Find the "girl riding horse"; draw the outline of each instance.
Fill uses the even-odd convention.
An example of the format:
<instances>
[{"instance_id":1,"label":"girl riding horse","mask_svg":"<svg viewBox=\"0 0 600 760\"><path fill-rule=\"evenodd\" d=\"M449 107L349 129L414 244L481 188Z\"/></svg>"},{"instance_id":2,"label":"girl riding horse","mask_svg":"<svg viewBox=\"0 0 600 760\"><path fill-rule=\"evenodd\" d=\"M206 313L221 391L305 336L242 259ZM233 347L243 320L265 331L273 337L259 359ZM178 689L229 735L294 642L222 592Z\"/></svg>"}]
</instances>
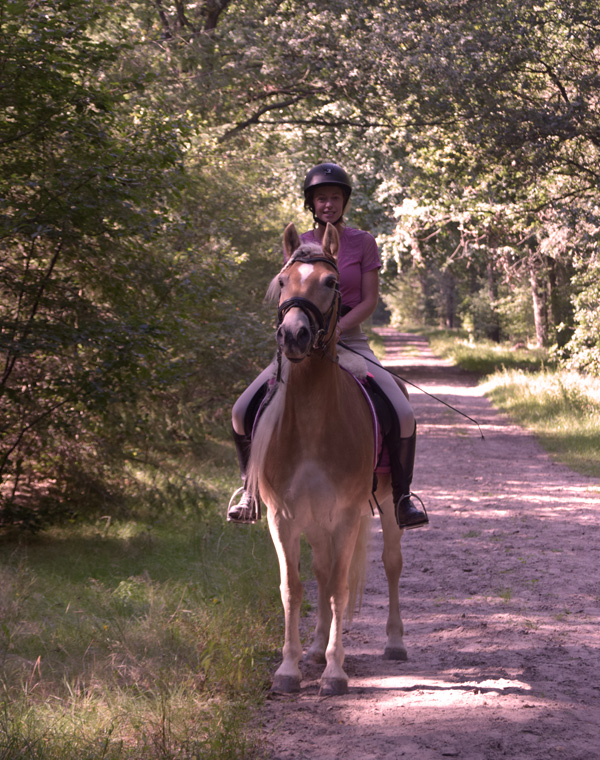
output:
<instances>
[{"instance_id":1,"label":"girl riding horse","mask_svg":"<svg viewBox=\"0 0 600 760\"><path fill-rule=\"evenodd\" d=\"M376 432L372 410L357 379L366 375L366 361L354 356L354 375L338 362L337 327L341 305L338 263L339 237L334 225L327 224L322 245L302 243L292 223L284 232L285 265L268 288L267 299L278 303L277 372L282 381L271 386L268 402L264 404L254 426L246 489L266 503L269 528L280 564L280 589L285 621L283 658L273 677L273 691L288 693L301 690L303 649L299 631L303 586L299 572L301 539L304 535L312 549L312 563L318 591L314 638L303 661L326 665L320 680L320 695L347 694L350 679L344 670L343 619L350 619L364 587L367 543L372 521L368 503L373 484ZM390 474L382 474L378 489L383 547L382 558L388 583L389 602L384 659L407 660L399 601L399 580L402 569L401 531L393 514Z\"/></svg>"},{"instance_id":2,"label":"girl riding horse","mask_svg":"<svg viewBox=\"0 0 600 760\"><path fill-rule=\"evenodd\" d=\"M384 436L389 455L395 515L398 527L409 529L428 524L428 515L413 502L410 489L413 475L416 445L416 422L409 402L392 375L383 368L371 350L360 324L375 311L379 295L379 271L381 264L375 240L369 233L346 226L344 216L352 191L350 179L343 168L333 163L323 163L314 167L307 173L304 183L305 207L313 214L314 228L300 236L300 242L322 244L327 224L334 225L339 237L339 250L338 254L339 282L342 304L338 328L340 343L368 359L368 368L386 399L390 409L391 426ZM237 523L254 523L260 516L260 506L253 494L245 488L254 419L269 382L273 381L276 370L272 364L253 381L236 402L232 411L233 435L244 485L233 496L228 509L227 520Z\"/></svg>"}]
</instances>

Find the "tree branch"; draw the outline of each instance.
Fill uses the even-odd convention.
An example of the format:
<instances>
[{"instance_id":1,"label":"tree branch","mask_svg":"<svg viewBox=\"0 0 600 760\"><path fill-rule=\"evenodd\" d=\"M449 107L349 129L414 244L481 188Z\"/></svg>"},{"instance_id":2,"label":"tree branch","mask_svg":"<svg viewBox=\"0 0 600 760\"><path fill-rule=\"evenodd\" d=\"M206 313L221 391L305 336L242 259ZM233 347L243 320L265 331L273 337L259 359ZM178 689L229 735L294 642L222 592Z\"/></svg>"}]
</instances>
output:
<instances>
[{"instance_id":1,"label":"tree branch","mask_svg":"<svg viewBox=\"0 0 600 760\"><path fill-rule=\"evenodd\" d=\"M157 9L160 20L163 27L164 34L167 39L171 39L173 35L170 26L167 16L162 4L162 0L155 0L155 5Z\"/></svg>"},{"instance_id":2,"label":"tree branch","mask_svg":"<svg viewBox=\"0 0 600 760\"><path fill-rule=\"evenodd\" d=\"M561 94L562 98L568 106L571 106L571 102L567 93L559 78L552 69L549 64L544 63L546 62L541 61L541 63L550 78L556 86Z\"/></svg>"},{"instance_id":3,"label":"tree branch","mask_svg":"<svg viewBox=\"0 0 600 760\"><path fill-rule=\"evenodd\" d=\"M360 121L347 119L331 120L314 118L316 119L291 119L271 120L265 119L260 121L261 124L268 125L283 125L306 126L343 127L356 127L361 128L382 127L390 127L389 123L383 122Z\"/></svg>"},{"instance_id":4,"label":"tree branch","mask_svg":"<svg viewBox=\"0 0 600 760\"><path fill-rule=\"evenodd\" d=\"M52 274L61 252L63 243L61 240L55 250L40 284L26 323L22 331L20 338L21 341L25 340L29 334L47 284ZM18 355L8 347L5 368L0 383L0 395L3 395L8 380L14 367Z\"/></svg>"},{"instance_id":5,"label":"tree branch","mask_svg":"<svg viewBox=\"0 0 600 760\"><path fill-rule=\"evenodd\" d=\"M206 0L201 13L205 16L204 31L213 31L217 25L221 14L227 7L230 4L231 0Z\"/></svg>"},{"instance_id":6,"label":"tree branch","mask_svg":"<svg viewBox=\"0 0 600 760\"><path fill-rule=\"evenodd\" d=\"M264 114L274 110L279 110L290 106L300 102L307 97L307 93L292 97L284 101L265 106L259 110L249 118L230 129L221 136L218 141L220 143L225 142L239 132L252 125L260 123L260 117Z\"/></svg>"}]
</instances>

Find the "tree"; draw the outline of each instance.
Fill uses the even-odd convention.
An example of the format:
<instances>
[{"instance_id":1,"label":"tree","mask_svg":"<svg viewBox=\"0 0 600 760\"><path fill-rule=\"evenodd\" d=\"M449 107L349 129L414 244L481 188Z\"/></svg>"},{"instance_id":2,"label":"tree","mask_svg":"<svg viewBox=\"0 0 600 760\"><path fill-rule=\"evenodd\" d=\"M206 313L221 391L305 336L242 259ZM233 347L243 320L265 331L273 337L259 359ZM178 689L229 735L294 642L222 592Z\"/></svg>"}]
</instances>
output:
<instances>
[{"instance_id":1,"label":"tree","mask_svg":"<svg viewBox=\"0 0 600 760\"><path fill-rule=\"evenodd\" d=\"M355 178L352 221L377 235L388 266L389 287L405 275L421 287L409 310L439 324L467 323L480 335L563 343L563 356L594 370L595 323L590 319L598 235L599 9L589 0L504 0L443 3L438 0L331 0L321 4L284 0L157 0L141 3L70 0L10 0L1 7L0 274L0 348L3 353L0 405L3 421L0 461L5 505L18 505L28 481L66 493L68 483L81 483L83 473L101 489L135 451L186 444L198 448L205 429L270 355L272 318L258 304L280 258L279 237L287 221L303 219L300 187L306 168L320 160L339 160Z\"/></svg>"},{"instance_id":2,"label":"tree","mask_svg":"<svg viewBox=\"0 0 600 760\"><path fill-rule=\"evenodd\" d=\"M105 4L58 0L37 5L15 2L5 3L2 12L2 141L0 146L2 211L0 233L2 248L0 335L3 362L0 384L3 447L0 456L0 475L7 483L3 492L12 505L27 482L57 483L54 475L65 469L65 460L96 459L99 438L92 435L91 420L117 399L133 398L143 386L159 347L148 307L162 297L165 270L152 241L174 221L169 206L181 183L181 124L144 110L138 99L145 82L124 76L115 67L126 44L124 40L105 41L100 18ZM86 446L69 447L68 441L86 440Z\"/></svg>"}]
</instances>

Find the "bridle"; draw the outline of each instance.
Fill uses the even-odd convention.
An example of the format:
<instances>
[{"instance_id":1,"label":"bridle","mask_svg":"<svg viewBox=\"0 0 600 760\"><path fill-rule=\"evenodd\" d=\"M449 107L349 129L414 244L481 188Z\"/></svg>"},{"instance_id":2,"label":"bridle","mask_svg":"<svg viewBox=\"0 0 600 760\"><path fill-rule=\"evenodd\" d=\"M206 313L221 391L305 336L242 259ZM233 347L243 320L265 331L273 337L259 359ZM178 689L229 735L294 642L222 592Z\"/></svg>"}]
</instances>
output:
<instances>
[{"instance_id":1,"label":"bridle","mask_svg":"<svg viewBox=\"0 0 600 760\"><path fill-rule=\"evenodd\" d=\"M334 290L333 298L328 310L324 313L311 301L302 297L293 297L286 300L278 306L278 316L277 329L281 325L287 313L293 308L298 308L304 313L308 320L311 334L311 345L307 357L315 350L325 354L333 339L336 331L329 332L333 321L337 322L339 318L341 298L338 281ZM328 264L339 275L338 267L332 259L324 256L314 256L298 250L290 258L283 268L280 274L295 263L309 263L322 262ZM277 381L281 380L281 361L282 351L280 346L277 353L278 370Z\"/></svg>"}]
</instances>

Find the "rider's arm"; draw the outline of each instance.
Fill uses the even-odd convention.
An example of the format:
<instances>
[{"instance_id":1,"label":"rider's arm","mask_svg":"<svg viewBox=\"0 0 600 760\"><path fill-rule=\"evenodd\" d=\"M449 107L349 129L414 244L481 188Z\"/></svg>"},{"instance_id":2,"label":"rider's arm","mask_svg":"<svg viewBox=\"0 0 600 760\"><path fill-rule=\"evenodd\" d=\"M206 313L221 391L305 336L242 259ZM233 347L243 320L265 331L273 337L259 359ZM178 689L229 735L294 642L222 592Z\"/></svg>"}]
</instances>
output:
<instances>
[{"instance_id":1,"label":"rider's arm","mask_svg":"<svg viewBox=\"0 0 600 760\"><path fill-rule=\"evenodd\" d=\"M340 319L339 327L341 331L350 329L359 325L373 313L378 303L379 291L379 282L378 269L374 269L363 273L361 284L361 301L350 312Z\"/></svg>"}]
</instances>

